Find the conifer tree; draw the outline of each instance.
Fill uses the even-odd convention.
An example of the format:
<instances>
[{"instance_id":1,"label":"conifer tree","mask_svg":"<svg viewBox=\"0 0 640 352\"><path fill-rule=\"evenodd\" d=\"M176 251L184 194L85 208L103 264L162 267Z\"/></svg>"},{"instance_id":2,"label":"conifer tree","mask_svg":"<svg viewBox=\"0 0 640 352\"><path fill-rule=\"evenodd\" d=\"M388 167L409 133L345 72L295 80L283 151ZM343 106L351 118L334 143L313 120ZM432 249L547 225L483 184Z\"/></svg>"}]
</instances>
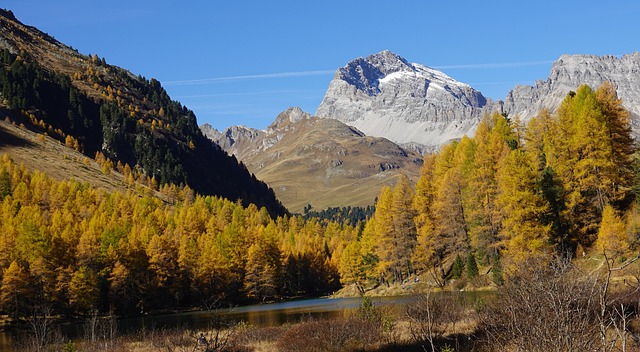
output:
<instances>
[{"instance_id":1,"label":"conifer tree","mask_svg":"<svg viewBox=\"0 0 640 352\"><path fill-rule=\"evenodd\" d=\"M29 287L28 274L20 266L16 261L12 261L8 268L4 270L1 289L0 290L0 306L4 311L8 312L13 319L17 319L20 315L24 314L27 307Z\"/></svg>"},{"instance_id":2,"label":"conifer tree","mask_svg":"<svg viewBox=\"0 0 640 352\"><path fill-rule=\"evenodd\" d=\"M82 266L75 271L72 276L69 285L69 303L79 312L85 313L96 307L99 292L98 289L98 279L96 275L92 270L85 266Z\"/></svg>"},{"instance_id":3,"label":"conifer tree","mask_svg":"<svg viewBox=\"0 0 640 352\"><path fill-rule=\"evenodd\" d=\"M549 207L538 186L540 178L536 161L532 155L521 150L515 150L510 153L503 162L497 174L499 193L497 197L497 203L501 209L502 224L500 232L500 236L503 241L503 247L511 258L516 261L522 261L532 255L538 255L550 252L550 225L544 223Z\"/></svg>"},{"instance_id":4,"label":"conifer tree","mask_svg":"<svg viewBox=\"0 0 640 352\"><path fill-rule=\"evenodd\" d=\"M11 194L11 183L10 176L6 169L2 168L0 171L0 201L5 200L3 199Z\"/></svg>"},{"instance_id":5,"label":"conifer tree","mask_svg":"<svg viewBox=\"0 0 640 352\"><path fill-rule=\"evenodd\" d=\"M384 186L378 198L376 205L376 211L374 215L375 235L374 251L375 255L378 259L377 268L377 274L383 279L387 279L387 275L392 269L393 264L392 259L394 250L390 247L393 241L392 234L393 228L392 207L393 197L391 187Z\"/></svg>"},{"instance_id":6,"label":"conifer tree","mask_svg":"<svg viewBox=\"0 0 640 352\"><path fill-rule=\"evenodd\" d=\"M416 229L416 247L412 256L412 264L414 268L421 270L427 269L429 261L433 257L435 236L432 209L435 196L435 192L433 170L436 156L433 154L425 157L423 165L421 169L421 175L416 186L415 195L413 201L413 207L415 214L414 222Z\"/></svg>"},{"instance_id":7,"label":"conifer tree","mask_svg":"<svg viewBox=\"0 0 640 352\"><path fill-rule=\"evenodd\" d=\"M452 267L451 272L451 278L456 279L460 279L462 276L465 266L463 261L459 254L457 254Z\"/></svg>"},{"instance_id":8,"label":"conifer tree","mask_svg":"<svg viewBox=\"0 0 640 352\"><path fill-rule=\"evenodd\" d=\"M450 168L444 176L434 202L434 244L433 256L431 260L430 265L443 280L446 276L445 265L446 258L456 253L464 253L470 250L470 242L467 228L466 215L462 197L461 178L458 168Z\"/></svg>"},{"instance_id":9,"label":"conifer tree","mask_svg":"<svg viewBox=\"0 0 640 352\"><path fill-rule=\"evenodd\" d=\"M622 181L632 168L630 158L633 146L629 144L631 140L625 114L611 86L606 85L598 92L594 92L588 85L581 85L576 92L567 96L558 111L559 133L566 143L555 143L551 146L553 157L549 164L556 172L563 186L564 207L562 214L564 221L568 226L568 233L574 244L590 245L595 240L603 209L607 203L623 205L628 204L631 194L628 181Z\"/></svg>"},{"instance_id":10,"label":"conifer tree","mask_svg":"<svg viewBox=\"0 0 640 352\"><path fill-rule=\"evenodd\" d=\"M607 165L612 168L606 170L608 184L605 185L605 189L607 200L612 205L618 210L627 210L633 198L633 194L632 190L634 171L633 161L632 157L636 150L629 118L629 114L622 105L622 100L617 97L615 86L609 82L605 82L595 92L596 98L602 110L607 137L607 153L611 159Z\"/></svg>"},{"instance_id":11,"label":"conifer tree","mask_svg":"<svg viewBox=\"0 0 640 352\"><path fill-rule=\"evenodd\" d=\"M364 279L363 270L363 258L360 251L360 241L353 241L348 243L343 252L340 258L339 267L340 279L343 284L351 284L353 283L358 284Z\"/></svg>"},{"instance_id":12,"label":"conifer tree","mask_svg":"<svg viewBox=\"0 0 640 352\"><path fill-rule=\"evenodd\" d=\"M416 230L414 222L413 199L414 193L406 176L402 174L393 190L386 186L380 194L376 208L375 218L376 229L378 240L376 254L379 259L378 270L381 275L394 280L401 280L411 272L411 256L416 244Z\"/></svg>"},{"instance_id":13,"label":"conifer tree","mask_svg":"<svg viewBox=\"0 0 640 352\"><path fill-rule=\"evenodd\" d=\"M606 254L611 258L615 258L627 251L629 247L629 240L626 232L625 225L621 218L617 215L615 210L612 205L607 205L603 211L602 220L598 232L598 236L595 245L598 252Z\"/></svg>"},{"instance_id":14,"label":"conifer tree","mask_svg":"<svg viewBox=\"0 0 640 352\"><path fill-rule=\"evenodd\" d=\"M477 277L479 274L479 270L477 264L476 259L473 253L469 252L467 256L465 265L467 278L471 279Z\"/></svg>"},{"instance_id":15,"label":"conifer tree","mask_svg":"<svg viewBox=\"0 0 640 352\"><path fill-rule=\"evenodd\" d=\"M495 113L493 115L484 117L477 129L475 139L477 145L472 173L468 186L472 192L468 202L469 234L472 245L483 262L496 252L495 245L498 241L498 234L500 230L500 210L496 203L498 188L496 177L496 173L501 161L509 152L512 148L517 146L517 139L508 120L502 115Z\"/></svg>"},{"instance_id":16,"label":"conifer tree","mask_svg":"<svg viewBox=\"0 0 640 352\"><path fill-rule=\"evenodd\" d=\"M526 142L524 148L527 154L535 158L537 165L537 172L539 176L538 185L542 196L549 207L549 211L546 215L542 214L542 223L551 225L551 244L558 247L557 249L563 252L567 250L565 242L567 234L567 227L561 216L564 210L563 185L554 168L558 164L557 157L553 152L565 143L556 119L551 114L548 109L543 109L538 115L531 119L527 128L525 135Z\"/></svg>"},{"instance_id":17,"label":"conifer tree","mask_svg":"<svg viewBox=\"0 0 640 352\"><path fill-rule=\"evenodd\" d=\"M258 241L250 246L247 253L247 258L245 271L246 273L244 280L244 290L249 298L263 300L275 297L277 293L278 281L279 252L274 246L262 241Z\"/></svg>"},{"instance_id":18,"label":"conifer tree","mask_svg":"<svg viewBox=\"0 0 640 352\"><path fill-rule=\"evenodd\" d=\"M411 262L411 257L416 245L416 229L414 221L415 213L413 209L413 205L414 191L406 175L401 174L394 188L392 196L393 238L393 246L394 248L393 259L395 263L394 275L401 280L410 275L412 271Z\"/></svg>"}]
</instances>

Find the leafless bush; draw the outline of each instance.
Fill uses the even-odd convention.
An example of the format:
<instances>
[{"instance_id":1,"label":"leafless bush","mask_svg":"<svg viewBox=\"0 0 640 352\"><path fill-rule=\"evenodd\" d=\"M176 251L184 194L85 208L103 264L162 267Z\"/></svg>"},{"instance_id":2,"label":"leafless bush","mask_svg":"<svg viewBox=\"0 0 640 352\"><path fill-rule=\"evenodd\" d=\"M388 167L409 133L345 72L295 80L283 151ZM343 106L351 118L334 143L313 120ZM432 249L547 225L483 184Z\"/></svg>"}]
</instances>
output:
<instances>
[{"instance_id":1,"label":"leafless bush","mask_svg":"<svg viewBox=\"0 0 640 352\"><path fill-rule=\"evenodd\" d=\"M112 314L105 316L100 316L95 309L86 320L83 327L84 333L84 343L92 345L94 350L111 350L114 346L117 334L117 317Z\"/></svg>"},{"instance_id":2,"label":"leafless bush","mask_svg":"<svg viewBox=\"0 0 640 352\"><path fill-rule=\"evenodd\" d=\"M218 351L234 351L239 349L236 339L242 327L238 322L230 319L228 315L224 314L219 314L220 306L220 299L216 299L205 305L209 315L209 319L207 331L200 336L204 338L207 352Z\"/></svg>"},{"instance_id":3,"label":"leafless bush","mask_svg":"<svg viewBox=\"0 0 640 352\"><path fill-rule=\"evenodd\" d=\"M481 315L481 323L488 338L488 346L490 350L534 351L591 351L599 348L598 310L599 310L598 293L600 288L598 280L580 274L568 260L560 259L547 260L533 259L521 265L519 270L508 277L507 281L497 295L495 302L484 310Z\"/></svg>"},{"instance_id":4,"label":"leafless bush","mask_svg":"<svg viewBox=\"0 0 640 352\"><path fill-rule=\"evenodd\" d=\"M418 295L416 302L408 305L405 310L409 323L409 329L412 337L425 351L427 342L431 351L436 351L436 341L442 339L447 335L456 333L456 324L462 320L465 307L464 301L458 294L451 292L446 292L434 293L430 290L425 293Z\"/></svg>"},{"instance_id":5,"label":"leafless bush","mask_svg":"<svg viewBox=\"0 0 640 352\"><path fill-rule=\"evenodd\" d=\"M364 351L374 349L380 341L380 330L379 325L367 320L354 317L344 317L327 320L315 320L303 322L293 326L282 335L277 343L278 351L291 352L305 351L314 352L347 351Z\"/></svg>"},{"instance_id":6,"label":"leafless bush","mask_svg":"<svg viewBox=\"0 0 640 352\"><path fill-rule=\"evenodd\" d=\"M14 342L14 351L21 351L38 352L45 351L56 351L61 349L61 346L65 343L59 328L53 323L55 322L51 314L52 310L50 305L44 302L39 302L32 305L30 315L25 318L26 329L19 332L18 337Z\"/></svg>"}]
</instances>

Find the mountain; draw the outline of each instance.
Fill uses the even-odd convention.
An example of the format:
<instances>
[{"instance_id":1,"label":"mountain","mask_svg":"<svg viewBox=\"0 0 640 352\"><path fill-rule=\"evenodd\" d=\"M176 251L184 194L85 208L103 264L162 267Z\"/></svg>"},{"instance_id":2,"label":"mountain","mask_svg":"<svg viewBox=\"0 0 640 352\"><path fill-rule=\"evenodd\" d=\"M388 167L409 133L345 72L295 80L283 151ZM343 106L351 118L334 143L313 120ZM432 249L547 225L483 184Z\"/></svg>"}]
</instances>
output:
<instances>
[{"instance_id":1,"label":"mountain","mask_svg":"<svg viewBox=\"0 0 640 352\"><path fill-rule=\"evenodd\" d=\"M485 114L494 112L505 113L512 117L518 115L524 123L544 108L555 110L570 91L575 91L580 84L588 84L595 89L605 81L613 82L624 105L631 113L634 129L638 135L640 114L640 54L636 52L622 57L585 55L563 55L553 65L549 78L545 81L539 81L533 86L518 86L508 93L504 101L492 101L468 85L457 81L441 72L416 63L411 63L388 50L370 56L353 60L337 70L316 113L318 117L337 119L362 131L368 135L384 137L403 145L413 145L424 152L435 149L450 140L458 139L467 134L472 135L480 118Z\"/></svg>"},{"instance_id":2,"label":"mountain","mask_svg":"<svg viewBox=\"0 0 640 352\"><path fill-rule=\"evenodd\" d=\"M65 143L68 138L78 150L91 157L100 152L115 163L126 164L160 184L187 184L200 194L215 195L267 207L273 216L288 212L275 197L273 190L250 174L246 168L203 135L197 125L194 113L170 98L157 80L134 75L129 71L106 63L106 59L81 54L34 27L27 26L18 21L10 11L0 9L0 105L11 111L26 124L39 127L50 136ZM40 167L45 173L50 166L44 163Z\"/></svg>"},{"instance_id":3,"label":"mountain","mask_svg":"<svg viewBox=\"0 0 640 352\"><path fill-rule=\"evenodd\" d=\"M365 206L373 204L383 185L393 185L401 172L413 180L417 180L422 162L420 155L403 149L386 139L366 136L362 132L335 119L321 119L312 116L298 108L290 108L280 114L272 124L264 131L238 126L233 126L220 133L207 124L201 127L204 133L244 163L249 170L272 187L283 204L293 211L300 213L308 203L316 210L339 206Z\"/></svg>"},{"instance_id":4,"label":"mountain","mask_svg":"<svg viewBox=\"0 0 640 352\"><path fill-rule=\"evenodd\" d=\"M640 53L636 52L621 57L588 55L563 55L553 64L549 77L544 81L537 81L534 86L517 86L507 94L503 104L503 110L511 116L519 115L523 121L527 121L545 107L554 111L570 91L574 91L582 84L588 84L594 89L606 81L614 83L617 88L618 97L622 99L623 105L631 114L634 130L638 134L640 114Z\"/></svg>"},{"instance_id":5,"label":"mountain","mask_svg":"<svg viewBox=\"0 0 640 352\"><path fill-rule=\"evenodd\" d=\"M350 62L344 67L337 70L321 103L316 112L317 117L337 119L372 136L384 137L401 144L415 144L428 147L439 146L451 140L473 132L477 123L487 109L491 109L495 104L469 85L457 81L437 70L415 63L409 63L403 58L389 51L383 51L365 58L358 58Z\"/></svg>"}]
</instances>

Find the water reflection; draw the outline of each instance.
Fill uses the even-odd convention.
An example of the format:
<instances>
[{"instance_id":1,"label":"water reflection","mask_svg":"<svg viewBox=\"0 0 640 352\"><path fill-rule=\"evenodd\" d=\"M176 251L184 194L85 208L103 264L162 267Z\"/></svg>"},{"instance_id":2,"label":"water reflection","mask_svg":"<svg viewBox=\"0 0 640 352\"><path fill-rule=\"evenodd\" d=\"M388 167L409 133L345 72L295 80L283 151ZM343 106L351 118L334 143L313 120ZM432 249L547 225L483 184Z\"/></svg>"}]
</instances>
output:
<instances>
[{"instance_id":1,"label":"water reflection","mask_svg":"<svg viewBox=\"0 0 640 352\"><path fill-rule=\"evenodd\" d=\"M299 322L302 318L327 318L341 316L345 310L351 310L361 306L362 298L355 298L325 298L311 299L219 309L211 311L201 311L149 316L122 319L118 321L118 329L121 334L126 334L144 330L149 331L160 329L179 328L202 330L209 328L217 315L231 322L237 322L242 321L250 325L258 327L278 326L283 324ZM396 296L394 297L373 297L372 302L377 306L388 306L391 313L397 315L402 314L405 305L416 300L418 296ZM82 325L76 324L63 327L62 332L67 339L76 339L84 337ZM0 351L11 350L13 338L10 332L0 332ZM461 297L467 303L472 303L487 296L493 294L484 292L464 292Z\"/></svg>"}]
</instances>

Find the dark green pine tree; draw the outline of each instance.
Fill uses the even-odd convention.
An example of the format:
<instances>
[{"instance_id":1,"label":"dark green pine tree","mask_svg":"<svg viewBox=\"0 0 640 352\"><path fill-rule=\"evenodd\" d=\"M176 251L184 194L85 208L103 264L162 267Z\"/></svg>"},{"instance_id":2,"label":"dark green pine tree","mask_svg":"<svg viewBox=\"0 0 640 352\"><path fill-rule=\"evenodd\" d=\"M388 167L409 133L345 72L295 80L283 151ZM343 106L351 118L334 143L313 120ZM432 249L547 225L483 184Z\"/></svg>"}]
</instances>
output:
<instances>
[{"instance_id":1,"label":"dark green pine tree","mask_svg":"<svg viewBox=\"0 0 640 352\"><path fill-rule=\"evenodd\" d=\"M467 277L471 279L472 278L477 277L479 273L479 271L476 260L474 254L470 252L467 257L466 262L466 271Z\"/></svg>"},{"instance_id":2,"label":"dark green pine tree","mask_svg":"<svg viewBox=\"0 0 640 352\"><path fill-rule=\"evenodd\" d=\"M495 284L499 286L503 285L504 283L503 270L502 264L498 255L494 255L492 259L492 279Z\"/></svg>"},{"instance_id":3,"label":"dark green pine tree","mask_svg":"<svg viewBox=\"0 0 640 352\"><path fill-rule=\"evenodd\" d=\"M463 261L459 254L456 257L451 270L451 278L454 279L460 279L462 276L464 269L465 266Z\"/></svg>"}]
</instances>

